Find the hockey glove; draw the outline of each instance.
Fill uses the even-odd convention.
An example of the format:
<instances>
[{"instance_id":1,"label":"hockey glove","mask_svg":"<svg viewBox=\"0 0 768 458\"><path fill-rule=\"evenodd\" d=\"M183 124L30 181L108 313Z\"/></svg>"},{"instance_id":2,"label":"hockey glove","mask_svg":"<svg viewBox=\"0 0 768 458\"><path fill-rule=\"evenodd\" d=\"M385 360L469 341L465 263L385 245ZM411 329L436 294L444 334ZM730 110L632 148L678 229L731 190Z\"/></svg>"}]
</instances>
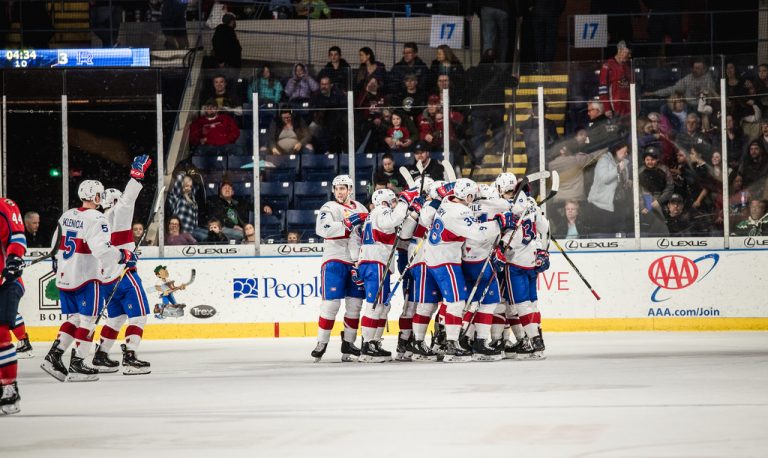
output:
<instances>
[{"instance_id":1,"label":"hockey glove","mask_svg":"<svg viewBox=\"0 0 768 458\"><path fill-rule=\"evenodd\" d=\"M351 274L351 279L353 283L357 286L361 286L365 285L363 280L359 275L357 268L353 267L350 272Z\"/></svg>"},{"instance_id":2,"label":"hockey glove","mask_svg":"<svg viewBox=\"0 0 768 458\"><path fill-rule=\"evenodd\" d=\"M25 266L24 262L22 258L14 254L9 254L5 261L5 266L2 272L2 276L7 284L8 283L12 282L21 277L23 270Z\"/></svg>"},{"instance_id":3,"label":"hockey glove","mask_svg":"<svg viewBox=\"0 0 768 458\"><path fill-rule=\"evenodd\" d=\"M354 227L359 225L363 223L368 216L368 213L353 213L343 220L344 225L350 230Z\"/></svg>"},{"instance_id":4,"label":"hockey glove","mask_svg":"<svg viewBox=\"0 0 768 458\"><path fill-rule=\"evenodd\" d=\"M506 264L506 259L501 249L497 247L492 255L491 261L494 269L498 274L502 274L505 268Z\"/></svg>"},{"instance_id":5,"label":"hockey glove","mask_svg":"<svg viewBox=\"0 0 768 458\"><path fill-rule=\"evenodd\" d=\"M147 155L141 155L135 157L133 162L131 166L130 176L138 181L142 181L144 178L147 170L152 163L152 159Z\"/></svg>"},{"instance_id":6,"label":"hockey glove","mask_svg":"<svg viewBox=\"0 0 768 458\"><path fill-rule=\"evenodd\" d=\"M502 231L506 229L514 228L517 224L519 217L515 215L511 212L505 212L494 215L494 220L498 223L500 228Z\"/></svg>"},{"instance_id":7,"label":"hockey glove","mask_svg":"<svg viewBox=\"0 0 768 458\"><path fill-rule=\"evenodd\" d=\"M410 188L412 189L403 190L398 196L400 200L410 205L419 195L419 190L416 188Z\"/></svg>"},{"instance_id":8,"label":"hockey glove","mask_svg":"<svg viewBox=\"0 0 768 458\"><path fill-rule=\"evenodd\" d=\"M415 198L414 198L409 207L409 211L418 212L420 212L425 202L424 198L420 196Z\"/></svg>"},{"instance_id":9,"label":"hockey glove","mask_svg":"<svg viewBox=\"0 0 768 458\"><path fill-rule=\"evenodd\" d=\"M441 199L443 199L449 196L453 195L453 191L455 186L455 182L450 182L438 187L436 191L438 195Z\"/></svg>"},{"instance_id":10,"label":"hockey glove","mask_svg":"<svg viewBox=\"0 0 768 458\"><path fill-rule=\"evenodd\" d=\"M535 253L535 266L534 271L537 273L543 272L549 269L550 265L549 254L546 250L537 249Z\"/></svg>"},{"instance_id":11,"label":"hockey glove","mask_svg":"<svg viewBox=\"0 0 768 458\"><path fill-rule=\"evenodd\" d=\"M138 256L135 253L125 249L121 249L121 258L118 264L124 264L126 268L130 269L135 267L138 260Z\"/></svg>"}]
</instances>

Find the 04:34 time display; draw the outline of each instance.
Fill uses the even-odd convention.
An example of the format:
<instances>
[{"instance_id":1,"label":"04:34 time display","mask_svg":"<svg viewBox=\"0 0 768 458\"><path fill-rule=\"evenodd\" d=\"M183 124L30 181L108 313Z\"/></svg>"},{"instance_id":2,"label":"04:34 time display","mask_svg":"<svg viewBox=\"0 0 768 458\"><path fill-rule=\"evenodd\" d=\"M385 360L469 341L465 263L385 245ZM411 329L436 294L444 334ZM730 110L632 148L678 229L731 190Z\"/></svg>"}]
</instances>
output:
<instances>
[{"instance_id":1,"label":"04:34 time display","mask_svg":"<svg viewBox=\"0 0 768 458\"><path fill-rule=\"evenodd\" d=\"M33 60L37 58L37 54L35 50L6 50L6 60L13 62L14 67L27 67L28 60Z\"/></svg>"}]
</instances>

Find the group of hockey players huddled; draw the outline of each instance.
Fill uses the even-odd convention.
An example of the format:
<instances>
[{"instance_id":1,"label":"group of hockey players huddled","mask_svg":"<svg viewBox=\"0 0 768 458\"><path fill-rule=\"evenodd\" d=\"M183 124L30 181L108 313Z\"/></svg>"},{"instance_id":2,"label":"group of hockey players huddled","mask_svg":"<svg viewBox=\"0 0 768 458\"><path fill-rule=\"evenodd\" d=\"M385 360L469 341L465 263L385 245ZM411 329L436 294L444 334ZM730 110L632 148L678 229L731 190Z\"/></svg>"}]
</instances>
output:
<instances>
[{"instance_id":1,"label":"group of hockey players huddled","mask_svg":"<svg viewBox=\"0 0 768 458\"><path fill-rule=\"evenodd\" d=\"M395 359L399 361L497 361L503 359L543 359L545 347L541 331L541 317L537 304L537 274L549 268L548 242L549 223L531 192L528 180L518 180L513 173L501 173L492 185L480 185L465 177L451 182L437 181L423 174L398 195L386 188L373 191L371 212L352 198L353 180L347 175L337 176L332 183L334 199L321 208L317 216L316 233L325 239L322 269L322 298L317 345L310 355L319 362L326 351L342 298L345 304L341 351L342 361L379 362L392 361L392 353L383 348L382 339L392 298L402 283L404 305L399 321L399 332ZM429 324L434 319L435 323L430 344L425 341ZM362 344L359 348L354 343L361 326ZM390 274L399 276L394 287L390 288Z\"/></svg>"}]
</instances>

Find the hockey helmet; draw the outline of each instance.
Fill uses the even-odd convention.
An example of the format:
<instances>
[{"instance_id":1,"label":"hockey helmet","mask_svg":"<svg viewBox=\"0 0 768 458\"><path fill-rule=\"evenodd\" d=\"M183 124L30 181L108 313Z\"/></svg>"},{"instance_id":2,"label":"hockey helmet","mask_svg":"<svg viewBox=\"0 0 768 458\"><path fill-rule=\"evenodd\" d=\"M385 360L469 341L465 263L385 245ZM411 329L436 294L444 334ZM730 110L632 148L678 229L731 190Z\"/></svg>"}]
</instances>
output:
<instances>
[{"instance_id":1,"label":"hockey helmet","mask_svg":"<svg viewBox=\"0 0 768 458\"><path fill-rule=\"evenodd\" d=\"M121 191L117 189L113 188L108 188L104 191L102 200L101 205L104 210L108 209L114 206L122 195Z\"/></svg>"},{"instance_id":2,"label":"hockey helmet","mask_svg":"<svg viewBox=\"0 0 768 458\"><path fill-rule=\"evenodd\" d=\"M494 183L497 190L498 190L499 194L503 194L507 192L514 191L517 184L517 179L513 173L506 172L500 174L496 179Z\"/></svg>"},{"instance_id":3,"label":"hockey helmet","mask_svg":"<svg viewBox=\"0 0 768 458\"><path fill-rule=\"evenodd\" d=\"M78 192L78 196L81 201L94 201L97 195L102 196L104 192L104 187L100 181L94 180L85 180L79 185Z\"/></svg>"},{"instance_id":4,"label":"hockey helmet","mask_svg":"<svg viewBox=\"0 0 768 458\"><path fill-rule=\"evenodd\" d=\"M377 207L384 203L389 203L391 207L394 200L395 202L396 197L393 191L389 189L379 189L373 192L372 199L373 204Z\"/></svg>"},{"instance_id":5,"label":"hockey helmet","mask_svg":"<svg viewBox=\"0 0 768 458\"><path fill-rule=\"evenodd\" d=\"M479 191L477 183L470 179L466 178L459 178L455 183L453 190L454 196L459 199L470 202L477 196Z\"/></svg>"},{"instance_id":6,"label":"hockey helmet","mask_svg":"<svg viewBox=\"0 0 768 458\"><path fill-rule=\"evenodd\" d=\"M349 175L338 175L333 179L332 184L332 188L335 188L336 186L343 185L347 186L350 190L354 188L354 183L352 179Z\"/></svg>"}]
</instances>

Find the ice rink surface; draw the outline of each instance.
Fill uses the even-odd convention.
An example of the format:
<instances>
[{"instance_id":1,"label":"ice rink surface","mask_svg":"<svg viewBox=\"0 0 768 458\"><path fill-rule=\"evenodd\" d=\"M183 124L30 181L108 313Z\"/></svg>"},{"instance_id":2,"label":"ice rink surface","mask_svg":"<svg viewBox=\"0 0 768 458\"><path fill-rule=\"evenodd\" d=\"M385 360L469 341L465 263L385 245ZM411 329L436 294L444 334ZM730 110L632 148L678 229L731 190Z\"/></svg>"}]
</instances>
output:
<instances>
[{"instance_id":1,"label":"ice rink surface","mask_svg":"<svg viewBox=\"0 0 768 458\"><path fill-rule=\"evenodd\" d=\"M429 363L343 364L339 362L339 339L334 337L322 363L314 364L309 356L315 339L156 341L143 342L139 357L152 362L153 374L141 376L107 374L94 383L60 383L38 368L48 344L36 343L34 360L20 360L21 414L0 418L0 456L47 457L183 456L224 458L234 456L284 457L397 457L420 456L454 457L555 456L584 457L673 457L768 456L768 333L636 333L548 333L546 339L548 360L453 364ZM394 337L386 337L385 348L394 350Z\"/></svg>"}]
</instances>

